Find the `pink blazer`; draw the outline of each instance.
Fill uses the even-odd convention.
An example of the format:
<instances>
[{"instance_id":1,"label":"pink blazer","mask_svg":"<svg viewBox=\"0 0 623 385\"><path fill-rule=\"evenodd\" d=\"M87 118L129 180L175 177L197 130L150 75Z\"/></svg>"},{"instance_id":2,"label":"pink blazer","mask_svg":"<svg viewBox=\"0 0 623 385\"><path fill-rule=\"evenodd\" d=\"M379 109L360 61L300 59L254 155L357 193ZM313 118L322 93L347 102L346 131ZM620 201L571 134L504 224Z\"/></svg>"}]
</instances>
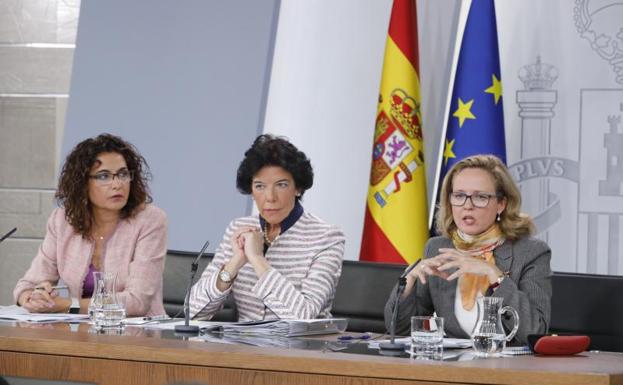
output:
<instances>
[{"instance_id":1,"label":"pink blazer","mask_svg":"<svg viewBox=\"0 0 623 385\"><path fill-rule=\"evenodd\" d=\"M120 221L117 227L104 246L103 257L104 272L117 272L117 293L125 303L128 316L149 316L165 314L163 303L163 275L167 237L167 219L164 211L153 205L149 204L132 218ZM70 296L81 298L84 280L89 268L95 243L82 238L66 220L64 208L58 208L53 211L48 220L46 234L37 254L23 278L18 281L13 293L16 301L20 294L25 290L34 288L39 282L46 281L57 282L60 278L69 288Z\"/></svg>"}]
</instances>

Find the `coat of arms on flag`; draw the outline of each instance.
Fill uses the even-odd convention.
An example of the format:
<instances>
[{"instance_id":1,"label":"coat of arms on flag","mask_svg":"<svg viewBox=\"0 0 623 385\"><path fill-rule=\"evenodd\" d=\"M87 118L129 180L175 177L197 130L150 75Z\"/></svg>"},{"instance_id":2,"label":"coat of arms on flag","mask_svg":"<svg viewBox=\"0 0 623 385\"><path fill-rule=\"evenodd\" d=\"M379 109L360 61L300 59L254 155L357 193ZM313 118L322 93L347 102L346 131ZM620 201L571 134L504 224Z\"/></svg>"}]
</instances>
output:
<instances>
[{"instance_id":1,"label":"coat of arms on flag","mask_svg":"<svg viewBox=\"0 0 623 385\"><path fill-rule=\"evenodd\" d=\"M419 104L403 90L397 89L390 94L390 117L382 110L378 113L375 130L373 152L373 159L371 173L371 186L377 186L387 175L392 174L392 180L373 194L380 207L384 207L388 196L401 189L401 183L410 183L413 179L412 174L418 166L423 165L423 155L421 150L415 153L416 148L422 148L421 144L416 147L411 143L415 141L422 142L422 133Z\"/></svg>"}]
</instances>

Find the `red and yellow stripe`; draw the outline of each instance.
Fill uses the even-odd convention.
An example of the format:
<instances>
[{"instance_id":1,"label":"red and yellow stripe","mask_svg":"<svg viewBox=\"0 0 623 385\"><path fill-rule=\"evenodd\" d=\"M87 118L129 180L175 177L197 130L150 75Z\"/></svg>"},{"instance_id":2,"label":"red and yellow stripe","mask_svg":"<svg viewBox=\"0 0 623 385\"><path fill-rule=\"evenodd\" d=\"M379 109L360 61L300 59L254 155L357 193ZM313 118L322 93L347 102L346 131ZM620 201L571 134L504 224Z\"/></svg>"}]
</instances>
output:
<instances>
[{"instance_id":1,"label":"red and yellow stripe","mask_svg":"<svg viewBox=\"0 0 623 385\"><path fill-rule=\"evenodd\" d=\"M413 150L402 161L401 167L395 167L379 182L369 188L360 256L360 260L395 263L412 263L422 255L425 242L428 238L426 176L422 155L424 151L422 137L411 137L403 135ZM392 117L391 93L398 89L405 93L419 104L421 100L418 71L419 67L417 24L415 0L394 0L385 52L377 116L383 113L387 116ZM379 191L393 182L399 187L385 198L383 207L378 202ZM418 167L401 182L397 177L399 171L417 160ZM421 122L421 112L417 110L417 121ZM377 127L375 139L379 132Z\"/></svg>"}]
</instances>

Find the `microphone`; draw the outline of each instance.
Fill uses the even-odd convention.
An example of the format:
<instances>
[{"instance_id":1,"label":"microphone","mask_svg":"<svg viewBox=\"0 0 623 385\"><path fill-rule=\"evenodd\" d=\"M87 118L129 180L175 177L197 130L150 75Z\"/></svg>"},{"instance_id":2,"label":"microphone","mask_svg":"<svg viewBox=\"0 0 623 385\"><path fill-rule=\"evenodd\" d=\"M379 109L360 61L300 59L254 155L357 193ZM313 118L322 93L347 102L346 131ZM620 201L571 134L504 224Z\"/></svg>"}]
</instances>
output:
<instances>
[{"instance_id":1,"label":"microphone","mask_svg":"<svg viewBox=\"0 0 623 385\"><path fill-rule=\"evenodd\" d=\"M203 255L209 244L209 240L206 241L194 262L191 265L191 273L189 282L186 290L184 303L183 308L185 315L185 321L184 325L176 325L174 329L176 333L177 332L187 334L199 334L199 327L189 325L189 315L190 311L189 300L192 283L195 275L198 269L198 265L200 260Z\"/></svg>"},{"instance_id":2,"label":"microphone","mask_svg":"<svg viewBox=\"0 0 623 385\"><path fill-rule=\"evenodd\" d=\"M12 235L17 229L16 227L14 228L0 238L0 243Z\"/></svg>"},{"instance_id":3,"label":"microphone","mask_svg":"<svg viewBox=\"0 0 623 385\"><path fill-rule=\"evenodd\" d=\"M398 280L398 283L396 287L396 293L394 307L392 313L392 318L390 324L390 342L379 343L379 346L383 355L383 350L390 351L385 353L389 355L393 355L397 353L401 354L406 345L403 343L395 343L395 328L396 320L398 315L400 298L406 287L406 278L409 273L421 262L422 258L420 259L408 267L401 275Z\"/></svg>"}]
</instances>

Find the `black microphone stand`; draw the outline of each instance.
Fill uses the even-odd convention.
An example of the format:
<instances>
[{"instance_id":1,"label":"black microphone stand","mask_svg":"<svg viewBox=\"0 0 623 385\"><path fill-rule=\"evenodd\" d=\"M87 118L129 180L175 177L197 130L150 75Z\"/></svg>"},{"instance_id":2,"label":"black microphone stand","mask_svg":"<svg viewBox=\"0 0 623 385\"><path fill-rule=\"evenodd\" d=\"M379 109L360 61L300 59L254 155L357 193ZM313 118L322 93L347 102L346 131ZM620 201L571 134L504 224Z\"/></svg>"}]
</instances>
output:
<instances>
[{"instance_id":1,"label":"black microphone stand","mask_svg":"<svg viewBox=\"0 0 623 385\"><path fill-rule=\"evenodd\" d=\"M406 284L406 277L401 276L398 281L398 284L396 288L396 292L395 301L392 313L392 318L390 324L390 342L384 342L379 344L380 350L396 350L403 351L406 346L404 343L395 343L395 328L396 320L398 315L400 298L405 290Z\"/></svg>"},{"instance_id":2,"label":"black microphone stand","mask_svg":"<svg viewBox=\"0 0 623 385\"><path fill-rule=\"evenodd\" d=\"M390 324L390 342L385 342L378 344L381 350L381 354L383 354L383 350L389 351L391 352L386 352L391 355L394 351L398 351L401 353L405 348L407 344L401 343L395 343L395 332L396 322L399 310L399 306L400 298L405 290L407 281L406 277L419 263L422 260L420 259L407 268L403 274L399 277L397 286L396 291L395 301L392 313L392 318Z\"/></svg>"},{"instance_id":3,"label":"black microphone stand","mask_svg":"<svg viewBox=\"0 0 623 385\"><path fill-rule=\"evenodd\" d=\"M184 307L185 321L184 325L176 325L174 329L176 333L191 334L199 334L199 327L195 325L189 325L190 317L189 318L190 312L189 305L190 293L194 277L198 269L198 265L199 261L203 255L209 244L209 241L206 242L195 260L191 266L191 273L189 282L186 290L184 303Z\"/></svg>"},{"instance_id":4,"label":"black microphone stand","mask_svg":"<svg viewBox=\"0 0 623 385\"><path fill-rule=\"evenodd\" d=\"M16 227L14 228L0 238L0 242L4 241L6 239L12 235L17 229Z\"/></svg>"}]
</instances>

